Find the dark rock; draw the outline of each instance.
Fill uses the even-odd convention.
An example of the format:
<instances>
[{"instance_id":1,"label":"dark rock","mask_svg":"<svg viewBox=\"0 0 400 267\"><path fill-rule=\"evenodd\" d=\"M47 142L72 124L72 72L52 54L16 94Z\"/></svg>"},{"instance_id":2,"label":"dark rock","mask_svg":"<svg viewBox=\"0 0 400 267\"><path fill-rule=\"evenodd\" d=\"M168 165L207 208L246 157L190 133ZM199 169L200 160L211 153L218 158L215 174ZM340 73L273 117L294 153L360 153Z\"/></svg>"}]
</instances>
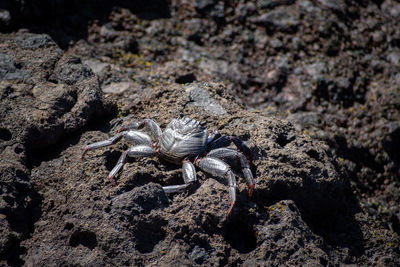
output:
<instances>
[{"instance_id":1,"label":"dark rock","mask_svg":"<svg viewBox=\"0 0 400 267\"><path fill-rule=\"evenodd\" d=\"M175 82L181 84L190 83L197 80L196 79L196 78L194 74L192 73L188 73L190 74L182 75L180 76L175 79Z\"/></svg>"},{"instance_id":2,"label":"dark rock","mask_svg":"<svg viewBox=\"0 0 400 267\"><path fill-rule=\"evenodd\" d=\"M196 0L195 3L195 7L199 12L203 12L212 7L217 3L217 0Z\"/></svg>"},{"instance_id":3,"label":"dark rock","mask_svg":"<svg viewBox=\"0 0 400 267\"><path fill-rule=\"evenodd\" d=\"M118 218L122 221L129 222L133 220L134 216L141 214L146 214L156 209L160 209L164 208L168 206L168 200L161 186L153 183L150 183L143 186L138 187L128 192L122 194L116 197L112 200L111 207L111 213L113 217Z\"/></svg>"},{"instance_id":4,"label":"dark rock","mask_svg":"<svg viewBox=\"0 0 400 267\"><path fill-rule=\"evenodd\" d=\"M265 13L258 17L252 19L252 22L266 27L267 31L272 33L276 31L289 32L295 32L299 23L298 17L299 15L296 9L287 7L279 7L269 12Z\"/></svg>"},{"instance_id":5,"label":"dark rock","mask_svg":"<svg viewBox=\"0 0 400 267\"><path fill-rule=\"evenodd\" d=\"M328 263L329 257L325 251L321 247L323 241L319 236L315 235L303 220L298 209L293 201L285 200L268 207L268 211L267 220L262 221L254 226L257 239L257 248L251 252L249 257L243 264L243 266L271 265L279 265L282 261L287 264L296 266L301 265L318 265L322 262ZM308 248L314 252L306 257L300 257L297 255L305 255Z\"/></svg>"},{"instance_id":6,"label":"dark rock","mask_svg":"<svg viewBox=\"0 0 400 267\"><path fill-rule=\"evenodd\" d=\"M169 203L161 186L183 183L180 166L175 166L156 158L129 160L117 179L118 187L110 187L106 177L118 159L118 150L127 149L121 144L89 152L85 161L79 160L83 145L105 139L114 134L113 130L107 134L98 130L84 131L79 139L67 144L55 157L44 159L33 166L31 178L43 196L41 221L34 224L35 231L30 239L24 241L24 246L29 247L24 258L27 265L36 262L46 266L55 256L66 265L81 262L95 265L99 263L99 250L102 260L118 265L135 265L154 257L159 265L211 265L216 262L240 262L250 265L268 261L273 265L286 260L293 264L315 264L319 262L334 262L328 253L339 255L338 250L325 245L325 239L338 233L323 227L328 220L344 226L338 228L347 233L345 229L357 230L357 223L348 219L339 220L342 214L353 216L354 204L349 196L349 188L327 146L295 131L290 123L268 116L264 113L243 110L228 90L221 84L202 84L194 83L183 87L177 84L156 87L141 97L140 109L131 115L154 118L164 127L171 119L183 114L207 123L208 127L227 135L236 135L245 140L252 150L255 164L252 170L257 180L256 188L252 198L247 198L248 186L238 170L238 199L230 218L225 216L230 204L228 188L225 180L209 176L198 170L199 184L187 191L171 196ZM121 119L117 119L110 124L116 130ZM216 107L221 113L209 109L210 105ZM326 229L317 235L313 229ZM339 251L347 256L349 252Z\"/></svg>"},{"instance_id":7,"label":"dark rock","mask_svg":"<svg viewBox=\"0 0 400 267\"><path fill-rule=\"evenodd\" d=\"M390 0L386 0L381 4L381 8L384 13L385 14L390 17L394 17L397 18L400 14L400 3L399 5L398 1Z\"/></svg>"},{"instance_id":8,"label":"dark rock","mask_svg":"<svg viewBox=\"0 0 400 267\"><path fill-rule=\"evenodd\" d=\"M63 133L75 131L84 125L93 115L102 111L101 96L97 79L89 67L80 63L80 60L67 57L61 58L59 49L47 35L35 35L29 33L21 32L16 35L15 41L2 35L4 42L0 56L4 59L2 67L3 81L0 86L4 88L3 93L4 98L1 109L9 110L2 114L3 118L0 127L12 132L12 142L19 142L28 146L31 151L48 146L56 142ZM10 79L24 78L23 82L16 84ZM16 56L15 60L5 53L11 51ZM10 112L17 109L19 112ZM15 123L9 124L10 120ZM54 74L49 78L50 73Z\"/></svg>"},{"instance_id":9,"label":"dark rock","mask_svg":"<svg viewBox=\"0 0 400 267\"><path fill-rule=\"evenodd\" d=\"M224 24L225 20L225 15L224 10L225 12L225 7L223 3L224 2L220 2L214 6L210 13L210 14L212 18L215 22L218 27L220 27Z\"/></svg>"},{"instance_id":10,"label":"dark rock","mask_svg":"<svg viewBox=\"0 0 400 267\"><path fill-rule=\"evenodd\" d=\"M28 36L25 35L17 36L16 41L21 48L35 50L41 48L55 45L55 42L46 34L41 34L35 35L37 34L33 34Z\"/></svg>"},{"instance_id":11,"label":"dark rock","mask_svg":"<svg viewBox=\"0 0 400 267\"><path fill-rule=\"evenodd\" d=\"M258 3L259 8L264 9L272 9L278 6L283 5L290 5L294 3L294 0L259 0Z\"/></svg>"},{"instance_id":12,"label":"dark rock","mask_svg":"<svg viewBox=\"0 0 400 267\"><path fill-rule=\"evenodd\" d=\"M204 248L200 247L196 245L190 253L189 255L189 259L194 262L201 265L206 259L208 255Z\"/></svg>"},{"instance_id":13,"label":"dark rock","mask_svg":"<svg viewBox=\"0 0 400 267\"><path fill-rule=\"evenodd\" d=\"M0 167L0 217L3 222L0 229L1 233L0 244L0 260L8 260L13 263L15 259L9 255L16 254L21 242L28 237L33 231L33 224L39 217L41 212L39 206L41 198L29 180L28 170L24 165L24 157L25 153L16 154L14 150L16 146L9 146L0 153L1 160Z\"/></svg>"},{"instance_id":14,"label":"dark rock","mask_svg":"<svg viewBox=\"0 0 400 267\"><path fill-rule=\"evenodd\" d=\"M11 25L12 21L12 18L10 12L8 10L0 9L0 31L5 31L9 29Z\"/></svg>"},{"instance_id":15,"label":"dark rock","mask_svg":"<svg viewBox=\"0 0 400 267\"><path fill-rule=\"evenodd\" d=\"M14 57L8 54L0 53L0 79L8 80L12 80L23 79L30 77L30 73L25 70L21 69L21 67L16 63Z\"/></svg>"},{"instance_id":16,"label":"dark rock","mask_svg":"<svg viewBox=\"0 0 400 267\"><path fill-rule=\"evenodd\" d=\"M343 13L346 11L347 7L346 2L342 0L318 0L318 1L322 6L333 9L337 11L339 11Z\"/></svg>"},{"instance_id":17,"label":"dark rock","mask_svg":"<svg viewBox=\"0 0 400 267\"><path fill-rule=\"evenodd\" d=\"M68 85L73 85L82 81L86 79L94 76L92 70L86 65L82 64L81 60L77 58L70 58L61 61L56 67L53 74L50 79L54 80L58 83L64 83Z\"/></svg>"},{"instance_id":18,"label":"dark rock","mask_svg":"<svg viewBox=\"0 0 400 267\"><path fill-rule=\"evenodd\" d=\"M400 125L392 125L391 129L388 135L384 138L382 142L383 147L387 153L388 153L390 158L394 161L398 163L400 163Z\"/></svg>"},{"instance_id":19,"label":"dark rock","mask_svg":"<svg viewBox=\"0 0 400 267\"><path fill-rule=\"evenodd\" d=\"M81 266L211 266L296 265L338 266L343 265L399 266L399 162L397 148L400 95L398 91L400 79L397 53L400 46L399 3L395 0L351 1L302 0L244 1L98 1L94 1L2 0L0 9L10 12L0 13L0 29L11 34L0 34L1 73L0 88L0 215L0 265ZM240 169L234 167L238 186L236 203L230 217L225 216L230 204L227 181L197 171L198 182L183 192L169 195L168 204L160 186L183 184L181 168L157 158L130 158L116 178L117 186L110 186L108 175L122 152L132 145L123 141L88 153L84 161L80 160L84 145L109 138L116 134L122 121L152 118L164 128L170 120L181 115L191 117L226 135L238 135L250 147L254 160L251 170L258 181L253 196L248 198L248 187ZM175 83L182 74L193 74L201 83L183 86ZM46 35L31 34L20 28L48 34L66 49L65 53ZM104 114L100 86L111 103ZM102 114L116 117L111 120ZM96 76L85 65L89 64Z\"/></svg>"}]
</instances>

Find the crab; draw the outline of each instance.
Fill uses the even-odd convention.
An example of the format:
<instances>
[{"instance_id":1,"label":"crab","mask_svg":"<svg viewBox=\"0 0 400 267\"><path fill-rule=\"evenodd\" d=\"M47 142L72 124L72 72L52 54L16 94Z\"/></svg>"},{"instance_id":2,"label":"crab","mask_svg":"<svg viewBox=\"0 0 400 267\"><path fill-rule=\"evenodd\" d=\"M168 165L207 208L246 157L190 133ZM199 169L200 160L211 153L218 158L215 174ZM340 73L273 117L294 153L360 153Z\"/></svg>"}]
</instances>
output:
<instances>
[{"instance_id":1,"label":"crab","mask_svg":"<svg viewBox=\"0 0 400 267\"><path fill-rule=\"evenodd\" d=\"M168 194L183 191L197 181L195 165L204 172L220 178L226 178L228 182L230 198L230 206L227 213L229 217L236 201L236 194L237 186L235 175L230 166L240 166L244 177L246 178L249 188L248 194L251 198L255 183L250 167L252 163L252 153L248 146L236 136L223 136L217 131L210 131L198 121L187 117L182 117L177 119L173 119L166 127L163 132L157 123L151 119L146 119L138 121L132 121L121 126L118 133L109 139L93 143L85 146L82 156L83 160L88 151L111 145L116 143L123 138L129 143L134 145L122 153L116 165L109 173L109 178L112 184L115 185L115 176L121 169L126 161L127 157L154 157L156 156L176 165L182 165L183 184L163 186L163 190ZM235 145L239 151L227 147L232 143Z\"/></svg>"}]
</instances>

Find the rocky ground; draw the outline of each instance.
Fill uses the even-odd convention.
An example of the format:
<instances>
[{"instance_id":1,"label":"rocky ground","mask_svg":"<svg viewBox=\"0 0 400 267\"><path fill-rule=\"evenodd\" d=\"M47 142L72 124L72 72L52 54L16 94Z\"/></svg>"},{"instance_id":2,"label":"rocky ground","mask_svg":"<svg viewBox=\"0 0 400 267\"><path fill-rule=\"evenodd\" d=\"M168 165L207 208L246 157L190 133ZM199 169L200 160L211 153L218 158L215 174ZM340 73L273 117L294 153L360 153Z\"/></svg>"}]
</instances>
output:
<instances>
[{"instance_id":1,"label":"rocky ground","mask_svg":"<svg viewBox=\"0 0 400 267\"><path fill-rule=\"evenodd\" d=\"M263 266L289 265L328 266L353 264L399 266L400 252L400 2L395 0L365 1L293 0L227 1L207 0L185 1L113 1L112 5L107 1L7 1L0 2L0 149L0 263L7 266L125 265L136 266L202 265ZM247 186L239 170L234 169L238 177L238 201L231 216L227 217L229 197L226 181L197 172L200 182L182 194L166 195L161 186L182 183L181 168L156 158L129 160L118 178L114 188L106 178L127 145L124 141L111 147L89 152L84 162L80 158L86 144L109 138L127 121L153 117L163 129L170 120L182 115L199 120L227 135L238 135L250 146L254 159L252 171L258 182L253 197L247 197Z\"/></svg>"}]
</instances>

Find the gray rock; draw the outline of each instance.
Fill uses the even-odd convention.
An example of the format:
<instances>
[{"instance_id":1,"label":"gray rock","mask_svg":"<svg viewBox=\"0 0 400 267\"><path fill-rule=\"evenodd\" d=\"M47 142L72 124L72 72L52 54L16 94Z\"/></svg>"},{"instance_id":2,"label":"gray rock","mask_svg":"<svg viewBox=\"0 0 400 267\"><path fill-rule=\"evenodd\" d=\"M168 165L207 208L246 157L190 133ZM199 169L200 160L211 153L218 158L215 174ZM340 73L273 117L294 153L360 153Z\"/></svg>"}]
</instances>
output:
<instances>
[{"instance_id":1,"label":"gray rock","mask_svg":"<svg viewBox=\"0 0 400 267\"><path fill-rule=\"evenodd\" d=\"M323 242L322 238L314 234L303 220L298 209L293 201L285 200L268 207L268 212L267 219L260 224L254 226L257 238L257 247L250 255L243 264L243 266L277 266L284 262L288 265L294 266L307 265L307 266L318 265L322 262L328 262L329 257L320 246ZM301 257L309 248L314 252L307 257Z\"/></svg>"},{"instance_id":2,"label":"gray rock","mask_svg":"<svg viewBox=\"0 0 400 267\"><path fill-rule=\"evenodd\" d=\"M102 90L104 93L113 94L121 94L126 91L130 88L134 86L135 85L131 82L118 82L116 83L112 83L107 85L102 88Z\"/></svg>"},{"instance_id":3,"label":"gray rock","mask_svg":"<svg viewBox=\"0 0 400 267\"><path fill-rule=\"evenodd\" d=\"M345 12L347 8L345 1L341 0L318 0L318 1L322 6L333 9L338 11Z\"/></svg>"},{"instance_id":4,"label":"gray rock","mask_svg":"<svg viewBox=\"0 0 400 267\"><path fill-rule=\"evenodd\" d=\"M0 79L9 80L24 79L30 77L29 73L25 70L20 69L11 55L3 53L0 53Z\"/></svg>"},{"instance_id":5,"label":"gray rock","mask_svg":"<svg viewBox=\"0 0 400 267\"><path fill-rule=\"evenodd\" d=\"M291 32L296 31L297 27L299 24L299 15L297 10L291 7L281 6L269 12L263 14L258 17L251 19L252 22L266 27L269 32L279 31L286 32Z\"/></svg>"},{"instance_id":6,"label":"gray rock","mask_svg":"<svg viewBox=\"0 0 400 267\"><path fill-rule=\"evenodd\" d=\"M45 47L50 46L54 46L55 42L51 39L51 37L46 34L29 34L29 36L23 35L20 36L16 38L17 43L24 49L29 49L34 50Z\"/></svg>"},{"instance_id":7,"label":"gray rock","mask_svg":"<svg viewBox=\"0 0 400 267\"><path fill-rule=\"evenodd\" d=\"M136 188L128 192L123 193L112 199L111 204L111 212L110 212L113 217L118 218L122 221L129 222L133 220L134 216L141 214L147 214L153 210L158 209L164 208L168 206L168 200L162 188L159 184L150 183Z\"/></svg>"},{"instance_id":8,"label":"gray rock","mask_svg":"<svg viewBox=\"0 0 400 267\"><path fill-rule=\"evenodd\" d=\"M313 80L316 80L323 75L327 73L328 69L328 67L325 62L319 61L318 62L312 63L305 66L305 68L306 72L310 75Z\"/></svg>"},{"instance_id":9,"label":"gray rock","mask_svg":"<svg viewBox=\"0 0 400 267\"><path fill-rule=\"evenodd\" d=\"M400 66L400 51L392 51L392 52L388 54L387 59L390 62L394 65L396 66Z\"/></svg>"},{"instance_id":10,"label":"gray rock","mask_svg":"<svg viewBox=\"0 0 400 267\"><path fill-rule=\"evenodd\" d=\"M398 17L400 14L400 4L398 1L390 0L385 0L381 5L381 9L383 12L385 14L390 17L398 18Z\"/></svg>"},{"instance_id":11,"label":"gray rock","mask_svg":"<svg viewBox=\"0 0 400 267\"><path fill-rule=\"evenodd\" d=\"M269 41L270 46L274 48L275 49L280 49L284 47L284 44L278 39L275 38Z\"/></svg>"},{"instance_id":12,"label":"gray rock","mask_svg":"<svg viewBox=\"0 0 400 267\"><path fill-rule=\"evenodd\" d=\"M227 113L224 108L220 105L211 97L209 93L202 88L201 87L198 83L191 83L193 84L186 86L186 91L188 94L189 102L190 100L192 105L193 104L200 107L206 111L212 113L216 115L223 115L227 114Z\"/></svg>"},{"instance_id":13,"label":"gray rock","mask_svg":"<svg viewBox=\"0 0 400 267\"><path fill-rule=\"evenodd\" d=\"M91 69L87 65L83 64L80 59L76 58L69 58L63 62L57 65L51 78L55 80L60 83L64 83L69 85L73 85L82 81L86 79L95 76Z\"/></svg>"},{"instance_id":14,"label":"gray rock","mask_svg":"<svg viewBox=\"0 0 400 267\"><path fill-rule=\"evenodd\" d=\"M294 0L259 0L257 4L258 4L259 8L264 9L272 9L278 6L283 5L290 5L294 3Z\"/></svg>"},{"instance_id":15,"label":"gray rock","mask_svg":"<svg viewBox=\"0 0 400 267\"><path fill-rule=\"evenodd\" d=\"M299 0L299 6L300 10L303 10L307 12L308 13L310 13L321 10L316 6L315 5L312 1L306 0Z\"/></svg>"},{"instance_id":16,"label":"gray rock","mask_svg":"<svg viewBox=\"0 0 400 267\"><path fill-rule=\"evenodd\" d=\"M217 2L217 0L196 0L195 3L195 8L200 11L203 11L209 8L214 6Z\"/></svg>"},{"instance_id":17,"label":"gray rock","mask_svg":"<svg viewBox=\"0 0 400 267\"><path fill-rule=\"evenodd\" d=\"M189 259L194 262L201 265L205 261L208 256L206 250L203 248L196 245L193 249L189 254Z\"/></svg>"}]
</instances>

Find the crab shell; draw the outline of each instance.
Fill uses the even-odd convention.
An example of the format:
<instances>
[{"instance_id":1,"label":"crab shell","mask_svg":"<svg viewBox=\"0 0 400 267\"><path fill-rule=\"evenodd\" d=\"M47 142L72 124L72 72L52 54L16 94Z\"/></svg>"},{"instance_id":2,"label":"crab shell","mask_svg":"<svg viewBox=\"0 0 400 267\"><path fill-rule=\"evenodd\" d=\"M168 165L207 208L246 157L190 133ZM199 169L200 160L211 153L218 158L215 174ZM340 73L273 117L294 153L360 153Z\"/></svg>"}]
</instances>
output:
<instances>
[{"instance_id":1,"label":"crab shell","mask_svg":"<svg viewBox=\"0 0 400 267\"><path fill-rule=\"evenodd\" d=\"M174 119L169 123L160 137L159 141L160 157L174 164L181 164L182 160L200 155L204 153L207 141L208 133L207 128L200 125L200 122L185 117L180 119Z\"/></svg>"}]
</instances>

